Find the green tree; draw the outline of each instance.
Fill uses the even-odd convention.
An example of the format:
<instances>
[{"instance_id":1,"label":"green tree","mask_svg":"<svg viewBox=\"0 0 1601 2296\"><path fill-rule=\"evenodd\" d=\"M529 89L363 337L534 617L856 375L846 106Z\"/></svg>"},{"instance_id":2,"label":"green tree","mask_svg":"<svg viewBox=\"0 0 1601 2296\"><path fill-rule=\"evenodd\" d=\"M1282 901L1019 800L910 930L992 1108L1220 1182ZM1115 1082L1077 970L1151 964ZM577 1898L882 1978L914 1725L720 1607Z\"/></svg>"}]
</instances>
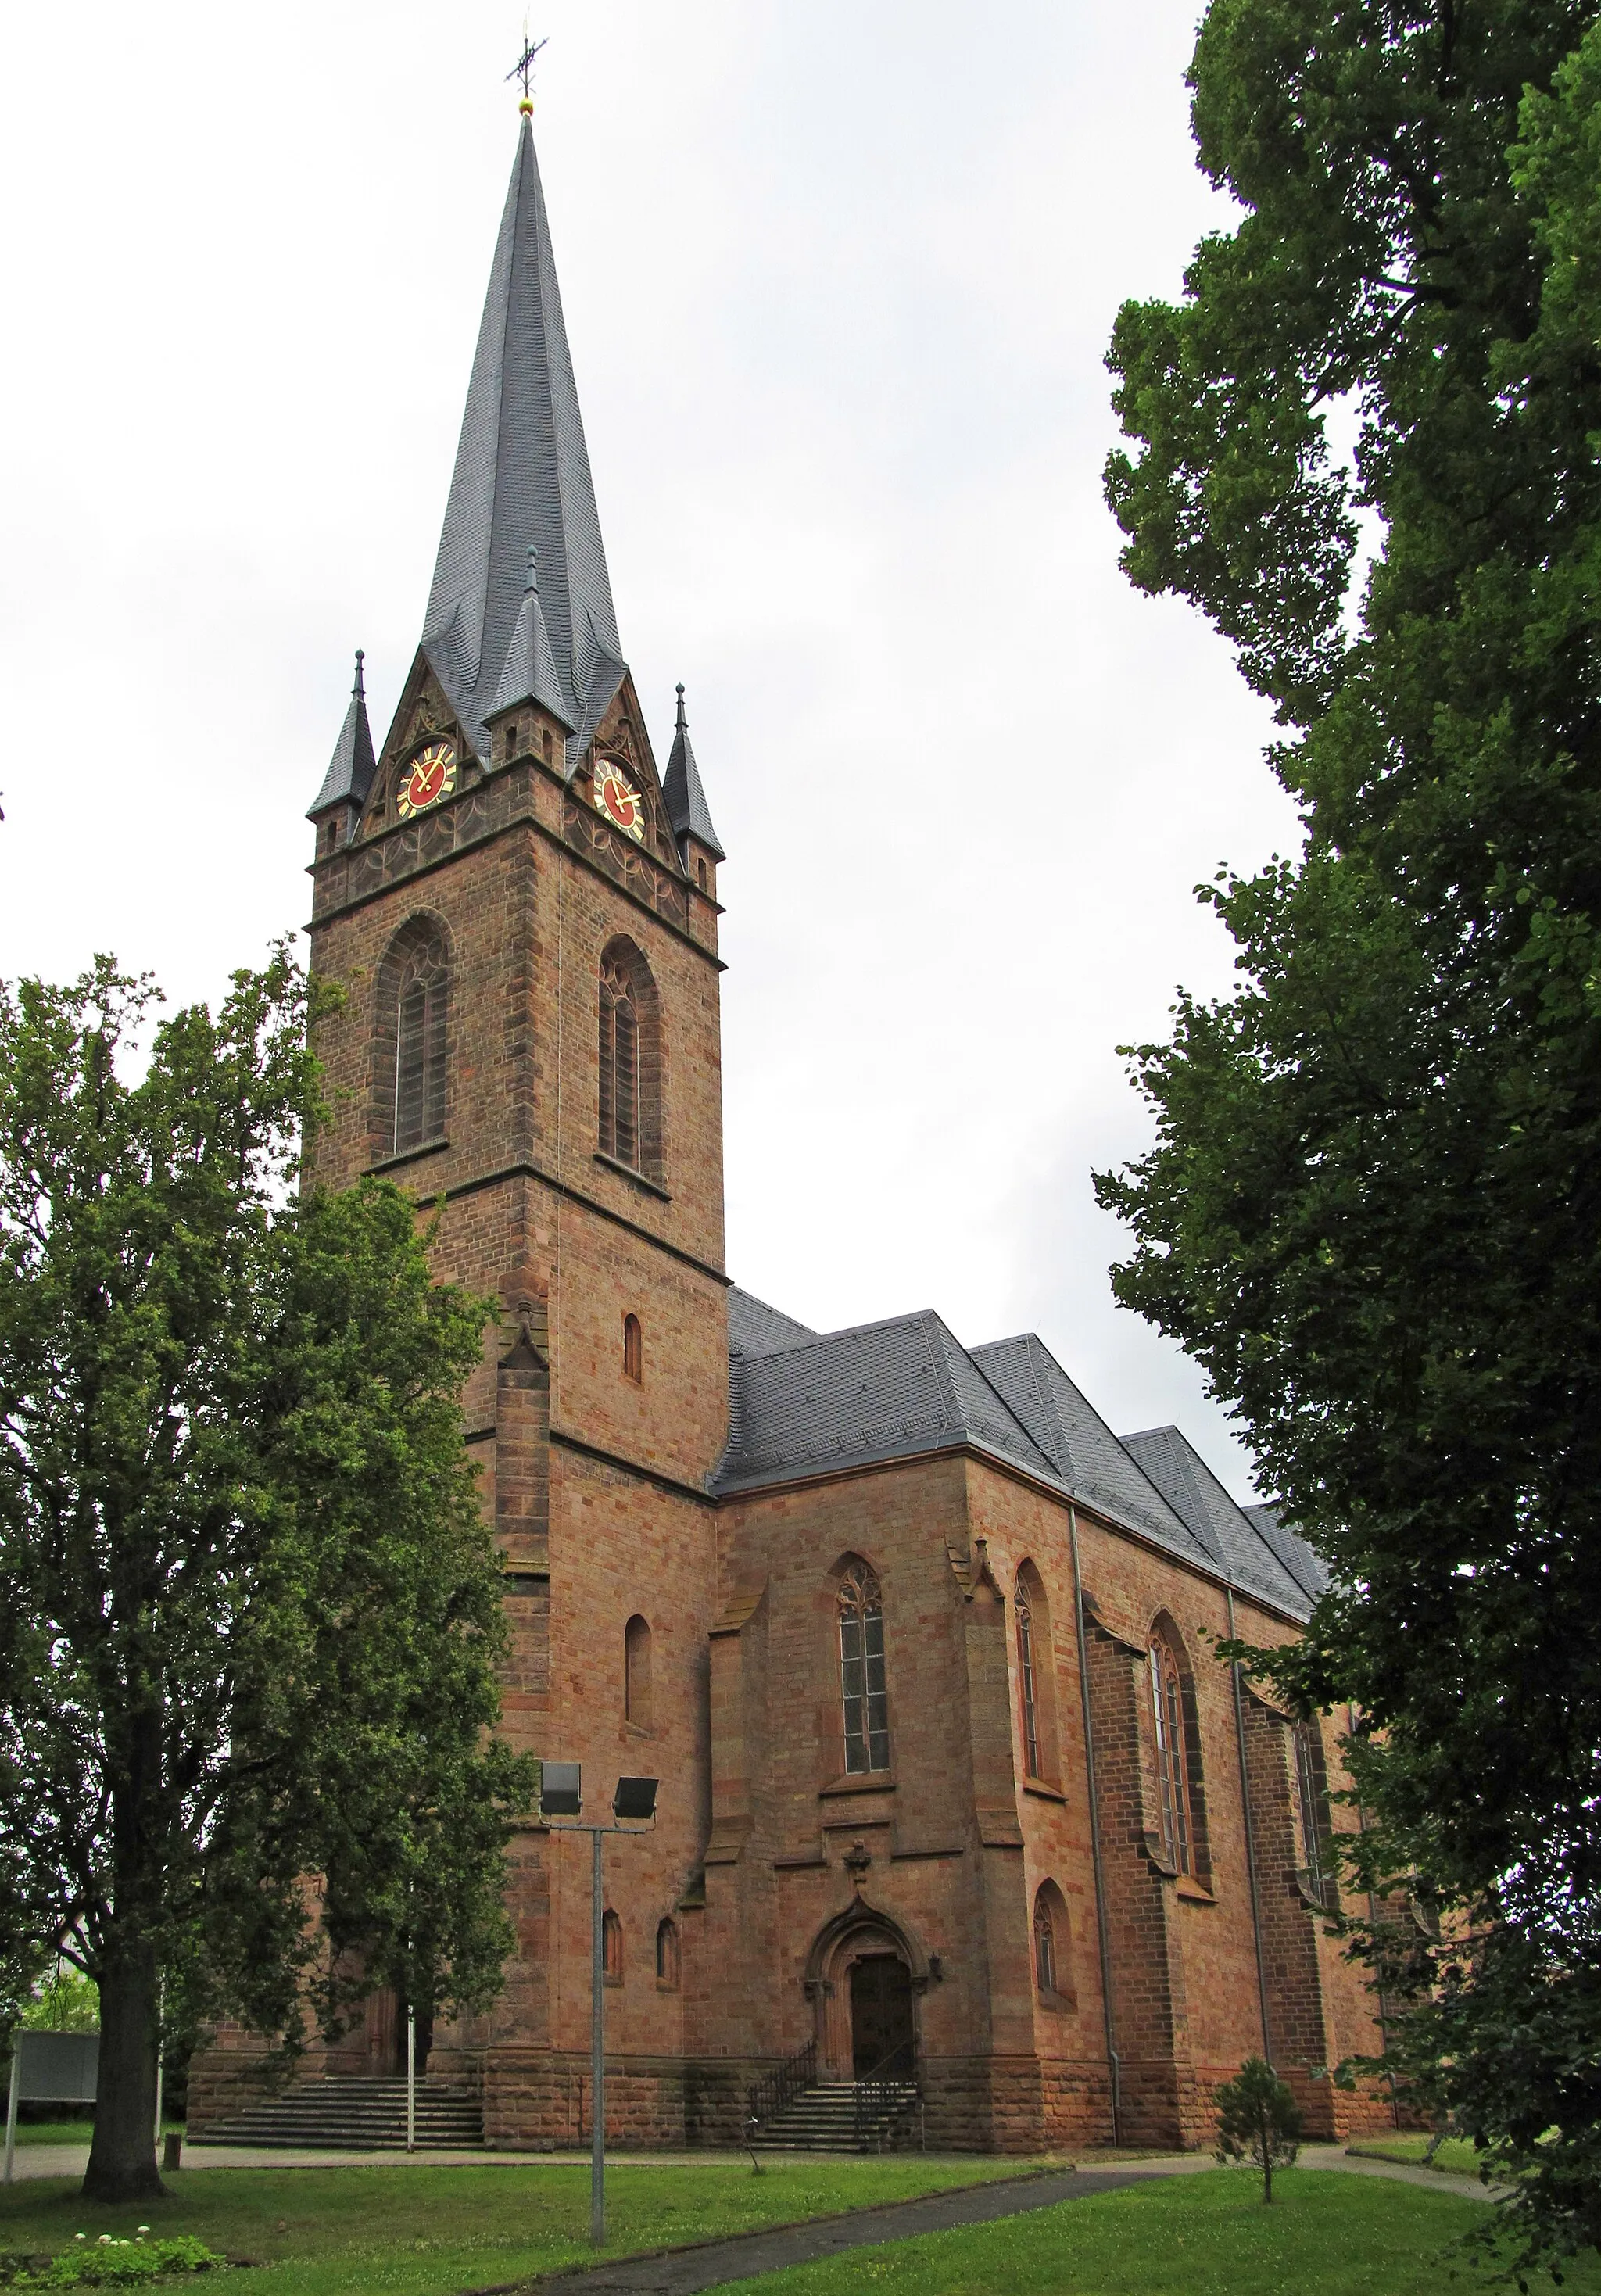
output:
<instances>
[{"instance_id":1,"label":"green tree","mask_svg":"<svg viewBox=\"0 0 1601 2296\"><path fill-rule=\"evenodd\" d=\"M1179 301L1126 305L1109 356L1129 450L1111 457L1107 487L1137 586L1187 595L1216 622L1283 728L1271 763L1303 812L1301 851L1203 890L1237 944L1238 993L1215 1004L1180 996L1171 1042L1133 1053L1157 1126L1152 1152L1097 1188L1135 1237L1116 1293L1194 1353L1249 1432L1269 1482L1334 1569L1302 1644L1260 1660L1305 1708L1358 1702L1359 1875L1381 1901L1416 1885L1443 1920L1367 1928L1358 1948L1417 2005L1400 2039L1436 2105L1524 2178L1515 2203L1532 2253L1601 2237L1596 1906L1601 1899L1601 35L1594 0L1211 1L1190 69L1201 167L1237 204L1237 223L1197 248ZM1373 552L1359 595L1351 579L1359 540Z\"/></svg>"},{"instance_id":2,"label":"green tree","mask_svg":"<svg viewBox=\"0 0 1601 2296\"><path fill-rule=\"evenodd\" d=\"M21 1967L58 1950L100 1988L101 2089L85 2193L97 2198L157 2193L152 2122L158 2031L233 2013L293 2054L311 2021L332 2032L365 1988L391 1980L419 2005L480 2003L494 1991L508 1939L500 1891L509 1817L531 1794L530 1766L491 1736L503 1630L496 1562L461 1439L458 1387L479 1357L489 1303L432 1283L412 1206L392 1188L368 1183L342 1196L291 1193L302 1128L316 1113L305 980L283 948L262 972L241 972L216 1016L201 1004L161 1021L139 1053L154 993L103 961L75 986L0 988L0 1962Z\"/></svg>"},{"instance_id":3,"label":"green tree","mask_svg":"<svg viewBox=\"0 0 1601 2296\"><path fill-rule=\"evenodd\" d=\"M1236 2079L1219 2088L1215 2100L1219 2114L1217 2158L1223 2163L1247 2159L1258 2166L1263 2174L1263 2204L1271 2203L1273 2169L1294 2165L1302 2132L1302 2116L1288 2087L1263 2059L1254 2057L1246 2061Z\"/></svg>"}]
</instances>

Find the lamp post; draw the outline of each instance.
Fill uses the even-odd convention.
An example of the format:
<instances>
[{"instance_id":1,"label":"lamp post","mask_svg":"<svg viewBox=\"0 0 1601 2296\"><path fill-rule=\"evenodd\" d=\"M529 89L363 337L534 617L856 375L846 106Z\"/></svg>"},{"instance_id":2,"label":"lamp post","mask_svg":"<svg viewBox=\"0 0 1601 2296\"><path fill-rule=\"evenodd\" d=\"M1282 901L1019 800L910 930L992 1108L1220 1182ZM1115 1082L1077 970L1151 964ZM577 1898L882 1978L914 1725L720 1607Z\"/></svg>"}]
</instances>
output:
<instances>
[{"instance_id":1,"label":"lamp post","mask_svg":"<svg viewBox=\"0 0 1601 2296\"><path fill-rule=\"evenodd\" d=\"M653 1778L620 1777L614 1793L611 1824L555 1824L550 1829L589 1833L592 1842L592 1980L591 2051L592 2054L591 2241L596 2248L605 2243L604 2169L604 1909L603 1868L603 1836L638 1831L654 1819L658 1781ZM581 1813L581 1765L546 1763L541 1765L540 1809L545 1819L577 1820Z\"/></svg>"}]
</instances>

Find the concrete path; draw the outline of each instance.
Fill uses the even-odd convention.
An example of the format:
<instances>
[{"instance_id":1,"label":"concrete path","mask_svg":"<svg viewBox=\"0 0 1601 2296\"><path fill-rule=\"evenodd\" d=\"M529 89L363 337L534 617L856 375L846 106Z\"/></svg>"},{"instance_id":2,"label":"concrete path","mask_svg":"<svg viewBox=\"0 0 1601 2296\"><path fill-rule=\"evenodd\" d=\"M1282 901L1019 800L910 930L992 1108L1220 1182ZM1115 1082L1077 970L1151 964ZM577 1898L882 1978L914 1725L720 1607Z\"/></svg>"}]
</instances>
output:
<instances>
[{"instance_id":1,"label":"concrete path","mask_svg":"<svg viewBox=\"0 0 1601 2296\"><path fill-rule=\"evenodd\" d=\"M639 2256L476 2292L476 2296L519 2296L523 2290L543 2296L688 2296L734 2281L830 2257L857 2248L904 2241L918 2234L992 2221L1137 2182L1140 2172L1128 2167L1099 2170L1053 2170L769 2230L759 2231L652 2256Z\"/></svg>"}]
</instances>

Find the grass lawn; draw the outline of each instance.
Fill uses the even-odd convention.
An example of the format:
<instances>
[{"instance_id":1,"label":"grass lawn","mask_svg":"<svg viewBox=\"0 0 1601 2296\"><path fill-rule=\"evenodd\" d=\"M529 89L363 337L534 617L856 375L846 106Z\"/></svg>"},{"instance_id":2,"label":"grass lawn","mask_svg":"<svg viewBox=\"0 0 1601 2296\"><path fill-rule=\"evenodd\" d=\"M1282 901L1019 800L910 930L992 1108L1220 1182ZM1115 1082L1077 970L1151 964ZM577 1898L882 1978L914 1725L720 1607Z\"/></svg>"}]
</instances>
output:
<instances>
[{"instance_id":1,"label":"grass lawn","mask_svg":"<svg viewBox=\"0 0 1601 2296\"><path fill-rule=\"evenodd\" d=\"M261 2262L247 2277L248 2296L356 2296L356 2292L385 2291L395 2296L444 2296L593 2259L587 2240L589 2177L587 2166L421 2166L397 2164L333 2169L185 2169L167 2178L170 2198L132 2207L95 2207L78 2199L75 2180L46 2178L0 2189L0 2252L54 2252L72 2246L75 2233L126 2234L144 2222L160 2234L194 2234L218 2251ZM672 2245L1018 2173L1019 2162L898 2159L769 2164L760 2177L735 2161L651 2167L616 2163L608 2168L609 2254Z\"/></svg>"},{"instance_id":2,"label":"grass lawn","mask_svg":"<svg viewBox=\"0 0 1601 2296\"><path fill-rule=\"evenodd\" d=\"M1260 2177L1242 2169L1186 2175L1063 2203L992 2225L927 2235L726 2285L718 2296L1442 2296L1457 2265L1462 2296L1471 2296L1481 2277L1444 2252L1455 2238L1484 2218L1485 2202L1346 2171L1292 2170L1276 2177L1273 2206L1261 2205ZM1594 2259L1565 2275L1564 2288L1574 2296L1601 2290Z\"/></svg>"},{"instance_id":3,"label":"grass lawn","mask_svg":"<svg viewBox=\"0 0 1601 2296\"><path fill-rule=\"evenodd\" d=\"M1431 2139L1426 2132L1410 2132L1362 2137L1346 2148L1356 2155L1422 2165ZM1466 2139L1447 2137L1441 2142L1430 2165L1443 2172L1477 2176L1481 2157L1475 2146Z\"/></svg>"}]
</instances>

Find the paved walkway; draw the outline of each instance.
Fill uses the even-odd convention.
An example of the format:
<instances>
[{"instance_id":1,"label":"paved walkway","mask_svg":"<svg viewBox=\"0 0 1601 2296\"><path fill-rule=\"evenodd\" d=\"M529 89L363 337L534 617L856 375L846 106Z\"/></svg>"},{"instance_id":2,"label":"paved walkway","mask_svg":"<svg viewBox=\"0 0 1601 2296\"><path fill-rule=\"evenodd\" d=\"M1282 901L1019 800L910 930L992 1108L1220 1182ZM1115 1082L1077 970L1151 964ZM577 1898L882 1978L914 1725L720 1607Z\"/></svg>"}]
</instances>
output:
<instances>
[{"instance_id":1,"label":"paved walkway","mask_svg":"<svg viewBox=\"0 0 1601 2296\"><path fill-rule=\"evenodd\" d=\"M516 2296L523 2289L543 2296L688 2296L734 2281L825 2259L852 2249L904 2241L918 2234L989 2222L1140 2181L1133 2166L1102 2170L1044 2172L784 2227L759 2231L653 2256L640 2256L477 2292L479 2296Z\"/></svg>"}]
</instances>

